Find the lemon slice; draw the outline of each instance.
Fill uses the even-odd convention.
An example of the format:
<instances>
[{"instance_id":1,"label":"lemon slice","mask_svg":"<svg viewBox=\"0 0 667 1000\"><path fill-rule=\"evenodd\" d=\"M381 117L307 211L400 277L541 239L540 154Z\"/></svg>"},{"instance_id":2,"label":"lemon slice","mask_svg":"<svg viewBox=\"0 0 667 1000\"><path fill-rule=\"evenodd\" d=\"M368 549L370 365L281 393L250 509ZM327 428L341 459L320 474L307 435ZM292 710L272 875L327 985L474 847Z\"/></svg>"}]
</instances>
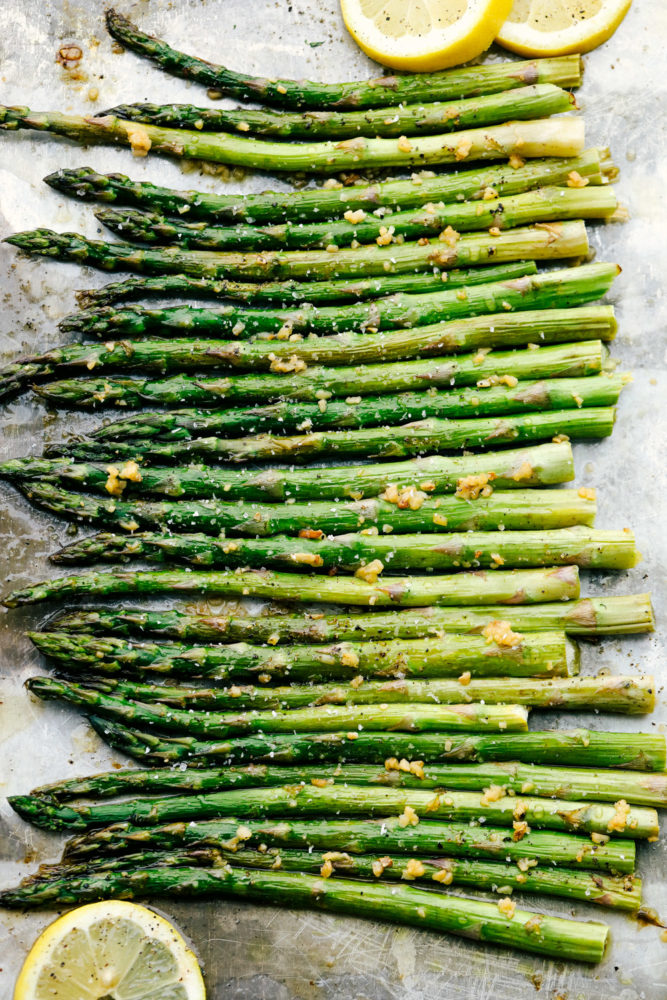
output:
<instances>
[{"instance_id":1,"label":"lemon slice","mask_svg":"<svg viewBox=\"0 0 667 1000\"><path fill-rule=\"evenodd\" d=\"M182 937L169 922L148 908L124 901L116 900L98 902L75 909L48 926L34 944L19 975L13 1000L147 1000L205 1000L205 989L198 963Z\"/></svg>"},{"instance_id":2,"label":"lemon slice","mask_svg":"<svg viewBox=\"0 0 667 1000\"><path fill-rule=\"evenodd\" d=\"M589 51L606 41L614 32L631 6L632 0L515 0L509 17L500 30L496 39L500 44L514 52L527 56L553 56Z\"/></svg>"},{"instance_id":3,"label":"lemon slice","mask_svg":"<svg viewBox=\"0 0 667 1000\"><path fill-rule=\"evenodd\" d=\"M341 0L342 15L348 30L362 50L376 61L394 68L413 71L434 71L472 60L488 48L511 10L512 0Z\"/></svg>"}]
</instances>

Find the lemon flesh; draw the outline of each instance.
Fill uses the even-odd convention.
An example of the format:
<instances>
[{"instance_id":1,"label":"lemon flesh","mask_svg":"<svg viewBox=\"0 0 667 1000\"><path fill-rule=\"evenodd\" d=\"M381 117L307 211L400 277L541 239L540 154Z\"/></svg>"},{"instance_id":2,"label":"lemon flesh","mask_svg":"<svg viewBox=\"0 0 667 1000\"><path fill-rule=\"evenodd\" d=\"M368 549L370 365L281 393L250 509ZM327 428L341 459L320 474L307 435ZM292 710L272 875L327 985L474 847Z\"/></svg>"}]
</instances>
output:
<instances>
[{"instance_id":1,"label":"lemon flesh","mask_svg":"<svg viewBox=\"0 0 667 1000\"><path fill-rule=\"evenodd\" d=\"M180 934L167 920L145 907L122 901L104 901L75 909L48 926L30 951L16 984L13 1000L205 1000L205 989L197 961Z\"/></svg>"},{"instance_id":2,"label":"lemon flesh","mask_svg":"<svg viewBox=\"0 0 667 1000\"><path fill-rule=\"evenodd\" d=\"M511 10L512 0L341 0L341 10L347 29L364 52L376 61L393 68L411 71L435 71L474 59L488 48Z\"/></svg>"},{"instance_id":3,"label":"lemon flesh","mask_svg":"<svg viewBox=\"0 0 667 1000\"><path fill-rule=\"evenodd\" d=\"M632 0L514 0L510 15L501 28L496 39L502 46L525 56L553 56L589 51L606 41L614 32L631 6Z\"/></svg>"}]
</instances>

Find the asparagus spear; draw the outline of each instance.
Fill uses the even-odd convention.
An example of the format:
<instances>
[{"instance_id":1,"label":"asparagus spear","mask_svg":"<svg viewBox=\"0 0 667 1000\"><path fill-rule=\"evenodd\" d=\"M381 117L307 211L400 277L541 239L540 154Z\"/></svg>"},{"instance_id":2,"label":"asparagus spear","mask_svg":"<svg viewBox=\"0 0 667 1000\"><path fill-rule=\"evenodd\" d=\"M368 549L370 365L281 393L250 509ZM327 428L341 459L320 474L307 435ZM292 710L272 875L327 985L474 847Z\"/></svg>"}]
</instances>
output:
<instances>
[{"instance_id":1,"label":"asparagus spear","mask_svg":"<svg viewBox=\"0 0 667 1000\"><path fill-rule=\"evenodd\" d=\"M445 173L419 172L410 179L392 179L371 183L343 184L330 180L323 186L302 188L297 190L241 194L213 193L193 190L185 191L161 187L145 181L133 181L120 173L101 174L89 167L59 170L44 178L46 183L69 196L110 204L130 205L175 216L229 223L243 222L260 225L289 220L305 222L340 217L347 211L404 210L421 206L429 202L451 202L488 197L495 191L501 197L548 185L565 186L573 172L595 185L606 183L617 173L607 149L589 149L572 158L535 159L515 167L508 164L482 164L473 169Z\"/></svg>"},{"instance_id":2,"label":"asparagus spear","mask_svg":"<svg viewBox=\"0 0 667 1000\"><path fill-rule=\"evenodd\" d=\"M329 400L324 410L316 404L285 401L251 407L216 410L195 410L191 409L145 412L101 425L90 432L89 439L74 439L76 443L94 442L98 457L106 443L139 442L142 449L149 447L151 442L159 443L190 441L213 434L224 438L240 433L281 432L381 426L393 418L393 423L431 418L458 418L574 408L578 397L586 407L603 407L615 404L626 381L625 376L606 373L597 376L522 382L513 388L504 384L456 392L420 392ZM45 454L73 454L72 450L65 445L51 445Z\"/></svg>"},{"instance_id":3,"label":"asparagus spear","mask_svg":"<svg viewBox=\"0 0 667 1000\"><path fill-rule=\"evenodd\" d=\"M654 625L650 594L636 594L586 598L569 602L516 607L448 608L348 614L294 613L284 606L269 606L265 614L244 616L236 609L230 612L203 607L181 611L174 609L164 610L101 608L57 612L47 623L50 630L131 636L151 635L188 640L265 642L270 638L272 645L288 643L323 643L329 641L381 640L430 636L441 638L441 633L479 633L493 620L508 620L513 630L522 632L561 630L574 635L634 634L651 631Z\"/></svg>"},{"instance_id":4,"label":"asparagus spear","mask_svg":"<svg viewBox=\"0 0 667 1000\"><path fill-rule=\"evenodd\" d=\"M595 513L594 492L581 494L574 490L544 491L540 490L499 492L471 503L449 495L425 500L416 510L378 499L346 502L314 502L264 505L222 502L217 500L191 501L154 501L102 499L60 489L47 482L18 484L21 490L36 505L73 520L126 531L135 531L139 528L174 532L194 530L215 536L223 532L260 537L287 532L309 532L316 523L319 530L330 532L354 531L366 527L381 526L383 531L454 530L556 528L592 523Z\"/></svg>"},{"instance_id":5,"label":"asparagus spear","mask_svg":"<svg viewBox=\"0 0 667 1000\"><path fill-rule=\"evenodd\" d=\"M640 771L661 771L666 768L665 736L651 733L633 734L580 729L504 734L452 734L444 741L441 735L419 734L361 733L352 741L346 733L261 737L215 742L198 741L188 736L170 738L130 729L115 722L90 716L89 721L102 740L145 765L161 767L179 764L193 767L256 763L284 764L369 763L381 764L389 757L428 760L432 763L484 762L510 760L534 764L582 767L627 768Z\"/></svg>"},{"instance_id":6,"label":"asparagus spear","mask_svg":"<svg viewBox=\"0 0 667 1000\"><path fill-rule=\"evenodd\" d=\"M480 702L484 704L521 704L542 708L574 709L592 707L596 710L640 714L652 711L655 706L655 682L652 676L634 677L601 674L597 676L554 677L531 679L465 677L462 679L364 681L361 687L332 683L314 685L294 683L280 687L248 686L228 688L193 686L170 686L104 677L86 677L85 684L104 693L144 702L156 702L181 709L230 710L263 709L290 709L321 705L369 705L387 702L445 704ZM664 800L667 806L666 778Z\"/></svg>"},{"instance_id":7,"label":"asparagus spear","mask_svg":"<svg viewBox=\"0 0 667 1000\"><path fill-rule=\"evenodd\" d=\"M277 535L267 539L215 539L201 533L176 535L146 532L132 535L101 533L70 543L50 557L57 564L88 564L100 561L123 562L140 559L160 563L184 563L196 566L246 567L354 572L380 560L383 572L451 570L474 567L576 565L585 568L625 569L633 567L638 560L634 537L629 531L607 531L580 526L563 529L448 533L444 539L441 534L370 535L362 533L306 538Z\"/></svg>"},{"instance_id":8,"label":"asparagus spear","mask_svg":"<svg viewBox=\"0 0 667 1000\"><path fill-rule=\"evenodd\" d=\"M70 878L114 871L123 872L146 868L177 868L197 866L206 867L222 867L226 862L222 851L210 848L179 851L144 851L121 857L105 856L76 863L40 864L37 871L23 878L19 888L38 886L58 878ZM611 876L606 879L612 891L614 890L615 877ZM635 877L624 877L626 882L631 893L630 885L635 882ZM253 851L247 850L247 865L253 860ZM641 882L637 879L636 888L640 890ZM580 877L587 877L582 873L575 872ZM565 870L563 874L568 878L568 874ZM514 873L508 864L508 869Z\"/></svg>"},{"instance_id":9,"label":"asparagus spear","mask_svg":"<svg viewBox=\"0 0 667 1000\"><path fill-rule=\"evenodd\" d=\"M501 827L436 822L432 819L421 819L417 826L400 827L397 818L389 817L381 820L329 820L325 819L265 821L249 820L243 823L243 840L238 834L240 823L235 818L147 827L121 823L70 838L65 845L63 862L80 863L153 848L170 851L211 849L224 851L255 848L265 844L268 849L282 848L344 851L353 855L393 852L422 857L444 852L450 857L512 863L529 857L543 864L583 871L605 871L614 874L629 874L635 870L636 843L629 839L615 838L596 843L581 835L551 831L529 830L520 841L513 840L513 832Z\"/></svg>"},{"instance_id":10,"label":"asparagus spear","mask_svg":"<svg viewBox=\"0 0 667 1000\"><path fill-rule=\"evenodd\" d=\"M112 637L92 638L84 634L29 632L29 636L40 652L64 665L67 670L88 668L100 673L135 674L155 679L165 674L188 678L204 677L208 682L290 680L308 682L365 676L385 678L424 677L458 677L467 670L476 676L570 676L579 670L578 649L560 633L534 633L510 639L515 645L487 642L487 637L447 634L437 640L392 640L385 643L371 642L294 646L278 650L245 644L201 646L168 642L129 641Z\"/></svg>"},{"instance_id":11,"label":"asparagus spear","mask_svg":"<svg viewBox=\"0 0 667 1000\"><path fill-rule=\"evenodd\" d=\"M335 732L347 727L351 729L413 731L527 731L528 709L517 705L482 705L478 703L447 705L382 703L388 706L329 706L323 711L320 707L280 711L254 711L236 715L229 713L183 711L157 703L149 704L109 696L96 689L43 677L34 677L27 682L28 689L43 700L59 699L100 716L162 731L216 738L226 738L258 732Z\"/></svg>"},{"instance_id":12,"label":"asparagus spear","mask_svg":"<svg viewBox=\"0 0 667 1000\"><path fill-rule=\"evenodd\" d=\"M450 391L452 386L482 383L474 393L460 393L446 398L469 405L476 399L496 398L487 385L507 384L506 374L523 380L541 376L551 378L563 374L574 377L597 372L605 365L606 347L597 339L544 347L536 350L485 353L484 348L472 356L417 360L335 367L313 366L307 368L307 378L302 372L282 374L267 373L214 376L177 375L165 378L145 379L114 376L56 381L44 387L33 386L39 395L58 405L89 407L167 405L172 407L199 406L217 408L238 403L297 400L314 402L321 412L331 396L349 398L351 392L363 394L441 387ZM597 313L578 329L579 335L610 338L615 328L615 321L608 315ZM520 406L524 398L544 400L550 389L541 384L519 386L511 399ZM8 393L14 392L18 384L10 371L5 385ZM581 319L581 310L571 310Z\"/></svg>"},{"instance_id":13,"label":"asparagus spear","mask_svg":"<svg viewBox=\"0 0 667 1000\"><path fill-rule=\"evenodd\" d=\"M420 209L381 216L369 215L357 222L346 219L310 223L284 222L260 228L242 223L224 227L208 225L204 222L189 222L131 208L104 207L95 213L97 219L123 239L151 245L177 244L183 248L213 250L313 249L390 242L438 236L450 225L457 233L486 230L490 228L509 229L519 226L569 219L614 219L620 207L613 188L608 185L581 188L549 188L486 200L457 203L436 207L432 203Z\"/></svg>"},{"instance_id":14,"label":"asparagus spear","mask_svg":"<svg viewBox=\"0 0 667 1000\"><path fill-rule=\"evenodd\" d=\"M174 50L165 42L142 31L127 18L112 9L106 12L107 29L116 40L131 50L152 60L161 68L173 75L182 76L242 100L287 107L324 107L335 110L345 108L360 109L386 106L388 97L396 103L449 99L510 90L532 83L553 83L570 88L581 83L581 57L573 56L527 62L513 62L453 69L431 74L400 74L361 82L326 84L311 81L273 80L241 74Z\"/></svg>"},{"instance_id":15,"label":"asparagus spear","mask_svg":"<svg viewBox=\"0 0 667 1000\"><path fill-rule=\"evenodd\" d=\"M292 436L264 434L238 438L198 437L190 441L137 443L133 442L102 443L97 441L75 443L67 447L47 451L47 456L64 454L81 461L131 459L140 454L144 460L165 464L198 461L236 463L266 460L300 462L322 456L376 458L394 458L452 451L464 448L495 448L499 445L551 440L559 435L580 439L598 439L611 435L617 414L614 407L592 407L499 417L456 420L429 418L400 425L353 430L314 431Z\"/></svg>"},{"instance_id":16,"label":"asparagus spear","mask_svg":"<svg viewBox=\"0 0 667 1000\"><path fill-rule=\"evenodd\" d=\"M187 593L233 597L251 596L299 601L317 600L333 604L382 607L391 606L469 605L535 603L579 597L579 574L576 566L505 571L457 573L444 576L418 577L391 577L391 581L379 581L373 584L355 577L328 577L260 571L193 572L189 570L96 573L92 572L45 581L11 593L1 602L9 608L51 600L89 595Z\"/></svg>"},{"instance_id":17,"label":"asparagus spear","mask_svg":"<svg viewBox=\"0 0 667 1000\"><path fill-rule=\"evenodd\" d=\"M613 802L622 798L633 804L661 807L667 805L667 773L644 774L630 771L543 767L537 765L505 762L467 764L463 763L415 766L413 761L390 760L382 767L355 765L296 768L259 765L210 769L120 769L85 777L70 779L36 788L30 794L57 804L74 798L102 799L119 795L218 791L234 788L305 784L324 781L412 788L433 788L444 787L473 790L495 785L517 793ZM374 850L374 844L361 849ZM285 846L297 846L286 841Z\"/></svg>"},{"instance_id":18,"label":"asparagus spear","mask_svg":"<svg viewBox=\"0 0 667 1000\"><path fill-rule=\"evenodd\" d=\"M36 112L27 107L0 106L0 129L11 130L24 129L51 132L85 145L100 144L129 146L134 156L145 156L150 152L178 158L195 159L270 171L325 173L383 167L421 167L432 164L453 164L466 160L499 160L515 154L524 158L575 156L584 149L584 120L576 117L509 122L484 128L465 129L452 133L405 138L364 138L360 136L347 140L292 143L251 138L229 133L208 133L196 130L174 129L138 124L108 115L94 118L69 115L56 111Z\"/></svg>"},{"instance_id":19,"label":"asparagus spear","mask_svg":"<svg viewBox=\"0 0 667 1000\"><path fill-rule=\"evenodd\" d=\"M182 274L195 277L224 278L259 281L287 278L306 280L345 277L361 278L421 271L447 270L456 267L530 259L558 259L588 255L589 248L585 224L576 220L559 223L547 223L503 231L496 237L486 234L463 234L452 247L438 240L421 243L363 246L357 249L342 249L335 253L320 250L308 251L267 251L254 254L213 252L175 248L138 248L135 244L92 240L75 233L60 234L46 229L19 232L4 240L27 253L88 265L107 271L123 270L153 274Z\"/></svg>"},{"instance_id":20,"label":"asparagus spear","mask_svg":"<svg viewBox=\"0 0 667 1000\"><path fill-rule=\"evenodd\" d=\"M658 836L658 816L654 808L633 806L621 801L615 804L526 796L502 795L489 801L492 796L473 791L402 789L334 784L323 787L306 785L283 787L233 789L205 794L132 799L116 802L105 801L88 805L57 805L29 796L9 796L9 805L26 821L46 830L81 830L117 822L145 825L232 816L239 819L254 818L328 816L403 816L406 826L422 817L451 821L474 820L512 828L513 823L524 822L537 829L594 832L613 836L620 833L633 840Z\"/></svg>"},{"instance_id":21,"label":"asparagus spear","mask_svg":"<svg viewBox=\"0 0 667 1000\"><path fill-rule=\"evenodd\" d=\"M125 872L154 867L180 868L193 865L218 868L226 864L252 868L319 873L327 861L332 869L331 875L382 881L386 879L415 881L424 880L433 889L452 884L472 885L476 888L505 895L511 892L537 892L594 903L623 911L636 912L641 903L642 880L635 876L602 876L576 870L528 867L526 873L511 864L463 860L439 856L416 861L402 855L384 856L380 859L365 855L357 856L335 851L318 855L307 851L284 850L277 848L262 851L245 848L229 851L140 852L119 857L105 857L75 864L41 865L37 873L21 880L20 889L42 885L60 878L66 880L97 875L102 872Z\"/></svg>"},{"instance_id":22,"label":"asparagus spear","mask_svg":"<svg viewBox=\"0 0 667 1000\"><path fill-rule=\"evenodd\" d=\"M280 333L286 341L292 333L330 333L361 331L372 342L381 342L371 331L418 326L491 313L531 310L533 322L540 322L534 310L570 307L584 304L605 295L619 271L618 265L603 263L543 272L511 281L491 282L461 290L444 290L423 295L398 295L364 304L317 307L307 303L299 310L250 309L233 305L212 309L181 306L156 309L131 305L122 309L110 307L73 314L61 322L60 330L107 338L118 335L141 336L156 332L166 335L181 335L186 331L200 335L220 336L230 333L246 337L259 332ZM288 343L297 354L300 341L295 338ZM500 337L507 324L502 322L496 328ZM464 330L477 324L471 321L459 329ZM485 332L489 335L489 326L493 321L486 319ZM459 332L454 324L451 332Z\"/></svg>"},{"instance_id":23,"label":"asparagus spear","mask_svg":"<svg viewBox=\"0 0 667 1000\"><path fill-rule=\"evenodd\" d=\"M496 904L405 886L392 886L340 879L326 881L320 877L293 872L279 873L232 867L223 869L175 868L143 869L133 873L102 873L72 880L66 879L5 891L0 894L0 905L17 908L74 903L113 897L126 899L165 894L189 898L214 895L230 896L268 904L316 909L359 917L377 918L434 931L475 937L479 940L514 947L534 953L591 962L601 961L607 941L608 927L602 923L577 921L517 910L510 916L501 912Z\"/></svg>"},{"instance_id":24,"label":"asparagus spear","mask_svg":"<svg viewBox=\"0 0 667 1000\"><path fill-rule=\"evenodd\" d=\"M139 442L143 450L152 443L187 442L213 434L224 437L240 433L281 432L348 428L353 429L383 425L392 417L395 423L429 418L459 418L575 408L577 395L585 407L603 407L615 404L626 381L625 376L606 373L598 376L544 381L525 381L513 388L504 384L484 387L482 392L471 390L456 392L419 392L390 395L328 400L326 409L314 404L283 401L262 406L231 408L224 410L195 410L191 409L145 412L101 425L91 431L87 438L74 438L76 444L94 444L100 454L106 444ZM64 444L49 446L46 455L73 454L71 448Z\"/></svg>"},{"instance_id":25,"label":"asparagus spear","mask_svg":"<svg viewBox=\"0 0 667 1000\"><path fill-rule=\"evenodd\" d=\"M326 139L343 139L360 135L394 137L452 132L465 128L497 124L510 120L524 120L544 117L572 110L576 105L573 95L552 84L535 84L513 90L454 101L386 106L376 110L354 111L285 112L242 108L205 108L184 104L155 105L147 103L118 105L103 112L103 116L114 116L125 120L164 127L192 129L216 132L238 132L275 138L305 140L318 137Z\"/></svg>"},{"instance_id":26,"label":"asparagus spear","mask_svg":"<svg viewBox=\"0 0 667 1000\"><path fill-rule=\"evenodd\" d=\"M457 269L429 274L425 273L390 275L358 281L343 279L331 281L299 281L248 283L173 275L150 277L133 277L120 282L113 282L98 288L79 291L75 293L78 304L83 308L110 305L117 301L157 296L161 298L186 297L221 299L229 299L250 305L289 306L307 301L313 304L322 304L365 300L398 293L420 293L440 291L445 281L448 288L460 288L491 281L512 280L538 272L535 261L517 261L495 266L487 265L483 268Z\"/></svg>"},{"instance_id":27,"label":"asparagus spear","mask_svg":"<svg viewBox=\"0 0 667 1000\"><path fill-rule=\"evenodd\" d=\"M390 487L400 490L411 487L421 493L459 492L465 499L479 495L485 485L493 484L492 489L515 489L567 482L573 478L573 461L571 445L565 441L526 448L461 456L429 456L402 462L290 470L281 469L241 470L195 467L176 470L166 467L136 468L136 463L129 463L116 471L103 463L71 463L64 459L25 458L10 460L0 464L0 475L12 480L72 483L106 495L149 494L185 499L224 496L226 501L253 500L283 501L288 500L361 499L365 496L378 496ZM417 506L424 498L416 494L395 497L385 498L392 502Z\"/></svg>"}]
</instances>

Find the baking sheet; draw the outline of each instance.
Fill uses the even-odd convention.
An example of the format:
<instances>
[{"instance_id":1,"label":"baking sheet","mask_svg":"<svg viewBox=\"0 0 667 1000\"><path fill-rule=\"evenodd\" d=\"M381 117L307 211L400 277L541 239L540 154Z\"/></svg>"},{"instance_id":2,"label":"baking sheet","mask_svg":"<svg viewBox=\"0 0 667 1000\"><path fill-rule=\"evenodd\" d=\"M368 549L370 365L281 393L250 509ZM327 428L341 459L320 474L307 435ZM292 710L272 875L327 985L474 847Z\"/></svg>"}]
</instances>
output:
<instances>
[{"instance_id":1,"label":"baking sheet","mask_svg":"<svg viewBox=\"0 0 667 1000\"><path fill-rule=\"evenodd\" d=\"M584 670L651 671L664 680L667 543L665 521L667 435L665 429L667 311L662 288L666 268L665 56L667 13L663 0L637 2L614 39L586 58L586 79L578 97L588 126L587 144L610 145L622 172L618 188L632 215L627 226L591 226L597 259L617 260L624 268L611 297L618 309L620 331L614 352L635 378L623 395L614 437L598 444L576 445L577 484L599 487L599 526L634 528L645 561L629 573L588 575L583 585L587 593L652 591L660 628L655 635L611 640L584 648ZM158 901L191 937L203 962L211 1000L305 1000L334 997L338 1000L496 1000L544 997L553 1000L659 1000L667 995L667 947L658 930L596 908L526 896L526 906L610 922L613 941L603 964L593 967L546 961L450 938L356 920L215 901L189 904ZM116 54L104 28L102 0L6 0L0 7L0 101L80 114L135 100L209 103L202 89L166 76L130 53ZM377 70L345 35L335 0L148 0L120 7L147 28L187 50L246 71L329 80L363 78ZM3 798L41 783L107 768L115 759L77 714L60 705L38 703L23 691L23 680L44 668L22 633L48 613L39 607L0 614L0 885L13 884L39 862L58 857L62 839L30 828L12 813ZM158 158L133 159L128 151L102 147L83 150L64 140L24 132L0 134L0 236L36 225L99 235L91 206L64 199L43 184L42 177L54 169L84 165L175 186L222 190L261 190L269 184L265 175L232 180L184 172L182 165ZM0 351L5 364L21 353L62 343L55 323L74 308L73 290L104 283L101 274L75 266L20 258L12 247L0 246ZM5 483L0 483L0 541L6 590L54 574L47 555L70 537L64 523L33 510ZM45 441L58 440L67 430L97 422L99 417L55 415L26 396L0 411L0 453L5 457L40 453ZM0 913L0 999L10 998L17 972L33 940L53 915ZM639 869L646 879L646 903L667 914L667 849L663 843L639 846ZM643 722L601 715L536 714L533 726L583 725L664 731L665 703L661 686L659 711ZM59 47L68 41L80 45L84 56L75 72L55 62Z\"/></svg>"}]
</instances>

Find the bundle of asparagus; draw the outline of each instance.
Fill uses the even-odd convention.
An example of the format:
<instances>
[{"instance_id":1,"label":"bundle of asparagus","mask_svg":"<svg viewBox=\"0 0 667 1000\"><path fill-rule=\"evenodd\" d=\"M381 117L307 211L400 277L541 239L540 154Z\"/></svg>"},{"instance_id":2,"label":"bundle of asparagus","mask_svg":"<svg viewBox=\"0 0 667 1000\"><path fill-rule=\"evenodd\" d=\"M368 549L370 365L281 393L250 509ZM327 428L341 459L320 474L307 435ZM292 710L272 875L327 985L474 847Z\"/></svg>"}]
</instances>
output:
<instances>
[{"instance_id":1,"label":"bundle of asparagus","mask_svg":"<svg viewBox=\"0 0 667 1000\"><path fill-rule=\"evenodd\" d=\"M96 216L125 242L107 242L41 229L8 238L28 253L142 275L78 296L86 311L66 318L62 331L102 338L102 344L71 344L18 360L0 375L4 399L32 384L42 397L63 407L159 406L51 446L42 458L10 459L0 469L33 503L67 518L109 529L53 553L58 565L144 560L166 567L87 572L26 587L5 597L7 607L78 596L187 594L280 599L269 615L218 614L207 608L69 608L28 635L54 672L27 682L32 694L76 706L108 745L145 766L47 785L9 801L20 816L47 830L79 831L60 860L0 894L0 905L27 907L64 904L111 896L219 894L384 918L582 960L600 960L608 928L516 910L512 892L538 892L633 912L642 905L634 842L658 836L657 808L667 805L666 742L660 734L528 729L528 713L549 707L640 714L654 708L654 678L579 674L579 649L569 636L648 632L654 623L649 595L579 598L579 568L630 568L638 558L632 534L595 529L595 491L546 488L574 478L571 438L609 435L625 377L614 374L605 344L617 332L613 309L593 303L608 291L619 268L607 263L538 272L535 261L583 258L590 248L584 219L622 220L607 150L584 150L582 119L547 117L573 108L567 89L581 81L578 55L336 85L251 78L179 53L111 11L107 23L116 39L168 70L244 100L276 105L279 111L125 104L93 119L1 107L0 128L44 130L79 141L128 144L136 156L150 152L274 170L324 172L510 159L465 169L347 185L337 180L287 193L235 195L177 191L86 168L53 172L45 181L68 195L103 203ZM367 465L249 468L252 460L299 461L321 456L361 457ZM219 307L114 305L148 296L223 300ZM452 896L452 883L501 895L493 903ZM530 446L450 456L441 452L541 442Z\"/></svg>"}]
</instances>

